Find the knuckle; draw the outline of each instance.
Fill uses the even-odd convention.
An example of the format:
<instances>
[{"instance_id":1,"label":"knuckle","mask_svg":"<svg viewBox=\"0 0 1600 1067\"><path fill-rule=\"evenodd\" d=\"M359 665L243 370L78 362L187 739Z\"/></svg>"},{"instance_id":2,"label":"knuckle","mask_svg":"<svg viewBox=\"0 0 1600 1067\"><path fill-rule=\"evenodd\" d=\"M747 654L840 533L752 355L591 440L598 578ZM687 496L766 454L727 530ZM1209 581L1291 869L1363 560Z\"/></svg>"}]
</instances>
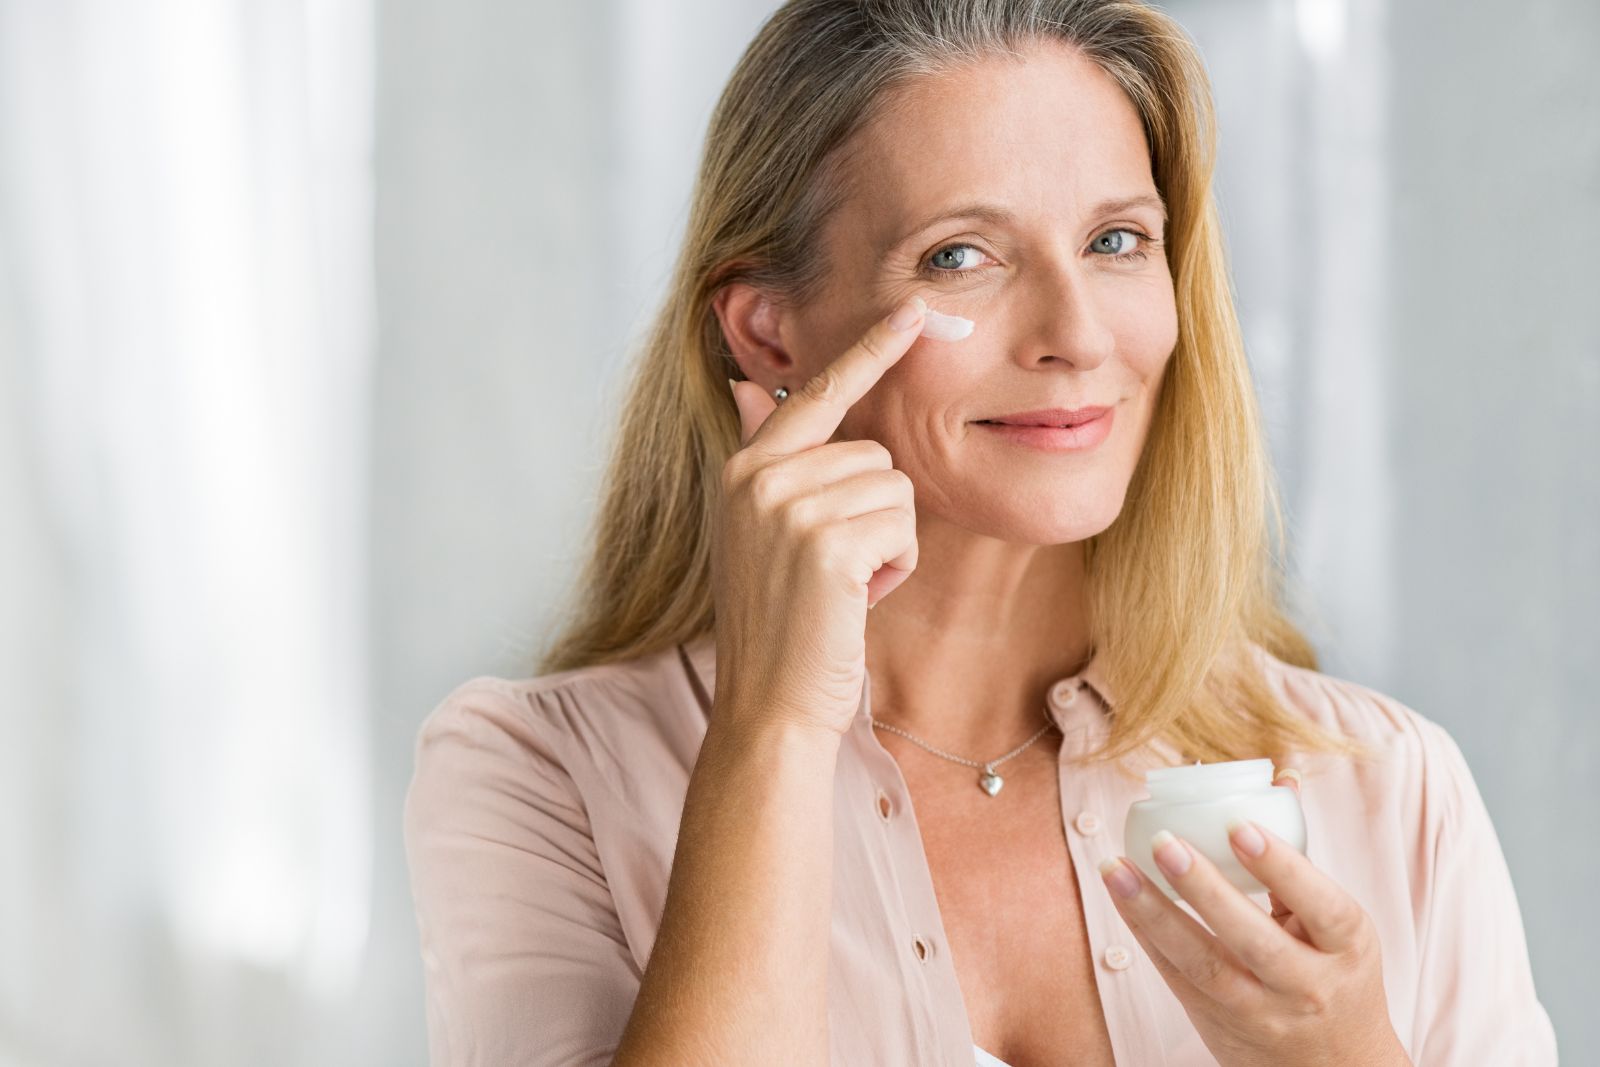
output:
<instances>
[{"instance_id":1,"label":"knuckle","mask_svg":"<svg viewBox=\"0 0 1600 1067\"><path fill-rule=\"evenodd\" d=\"M815 498L808 495L790 497L777 506L784 524L789 530L805 530L818 525L819 506Z\"/></svg>"},{"instance_id":2,"label":"knuckle","mask_svg":"<svg viewBox=\"0 0 1600 1067\"><path fill-rule=\"evenodd\" d=\"M886 351L879 336L875 333L870 333L859 341L859 348L872 358L873 362L882 362L886 357Z\"/></svg>"},{"instance_id":3,"label":"knuckle","mask_svg":"<svg viewBox=\"0 0 1600 1067\"><path fill-rule=\"evenodd\" d=\"M1336 913L1333 925L1338 934L1358 946L1365 945L1371 932L1370 920L1365 911L1351 902L1349 902Z\"/></svg>"},{"instance_id":4,"label":"knuckle","mask_svg":"<svg viewBox=\"0 0 1600 1067\"><path fill-rule=\"evenodd\" d=\"M1189 978L1177 967L1162 954L1146 945L1146 952L1152 963L1165 980L1169 987L1179 988L1185 983L1189 983Z\"/></svg>"},{"instance_id":5,"label":"knuckle","mask_svg":"<svg viewBox=\"0 0 1600 1067\"><path fill-rule=\"evenodd\" d=\"M1243 946L1244 952L1248 959L1265 963L1276 960L1280 953L1280 949L1277 943L1277 939L1263 936L1250 938Z\"/></svg>"},{"instance_id":6,"label":"knuckle","mask_svg":"<svg viewBox=\"0 0 1600 1067\"><path fill-rule=\"evenodd\" d=\"M823 571L831 574L847 576L854 580L854 555L849 537L837 525L830 523L822 523L805 529L801 536L808 549L808 557L812 563Z\"/></svg>"},{"instance_id":7,"label":"knuckle","mask_svg":"<svg viewBox=\"0 0 1600 1067\"><path fill-rule=\"evenodd\" d=\"M1356 907L1358 931L1363 942L1367 943L1376 948L1380 943L1375 922L1365 910Z\"/></svg>"},{"instance_id":8,"label":"knuckle","mask_svg":"<svg viewBox=\"0 0 1600 1067\"><path fill-rule=\"evenodd\" d=\"M809 401L820 404L832 404L842 395L843 385L838 373L832 366L824 368L806 382L801 391L802 395Z\"/></svg>"},{"instance_id":9,"label":"knuckle","mask_svg":"<svg viewBox=\"0 0 1600 1067\"><path fill-rule=\"evenodd\" d=\"M1295 1036L1295 1026L1290 1021L1275 1013L1263 1013L1257 1024L1261 1027L1262 1038L1266 1047L1281 1047L1289 1042Z\"/></svg>"},{"instance_id":10,"label":"knuckle","mask_svg":"<svg viewBox=\"0 0 1600 1067\"><path fill-rule=\"evenodd\" d=\"M1291 1006L1294 1015L1300 1018L1318 1018L1327 1014L1332 1006L1330 998L1319 989L1313 988L1302 992L1295 997Z\"/></svg>"},{"instance_id":11,"label":"knuckle","mask_svg":"<svg viewBox=\"0 0 1600 1067\"><path fill-rule=\"evenodd\" d=\"M748 478L748 491L750 499L758 509L764 512L776 511L781 507L789 493L788 474L773 464L756 469Z\"/></svg>"},{"instance_id":12,"label":"knuckle","mask_svg":"<svg viewBox=\"0 0 1600 1067\"><path fill-rule=\"evenodd\" d=\"M1163 904L1153 898L1161 892L1157 889L1151 893L1152 886L1147 883L1141 887L1141 891L1128 902L1134 919L1152 939L1162 940L1170 936L1173 924Z\"/></svg>"},{"instance_id":13,"label":"knuckle","mask_svg":"<svg viewBox=\"0 0 1600 1067\"><path fill-rule=\"evenodd\" d=\"M1194 964L1196 983L1206 986L1220 985L1229 971L1229 965L1217 951L1208 951L1201 954Z\"/></svg>"},{"instance_id":14,"label":"knuckle","mask_svg":"<svg viewBox=\"0 0 1600 1067\"><path fill-rule=\"evenodd\" d=\"M890 451L882 442L870 438L859 441L860 448L866 458L872 460L877 466L887 469L893 469L893 457Z\"/></svg>"}]
</instances>

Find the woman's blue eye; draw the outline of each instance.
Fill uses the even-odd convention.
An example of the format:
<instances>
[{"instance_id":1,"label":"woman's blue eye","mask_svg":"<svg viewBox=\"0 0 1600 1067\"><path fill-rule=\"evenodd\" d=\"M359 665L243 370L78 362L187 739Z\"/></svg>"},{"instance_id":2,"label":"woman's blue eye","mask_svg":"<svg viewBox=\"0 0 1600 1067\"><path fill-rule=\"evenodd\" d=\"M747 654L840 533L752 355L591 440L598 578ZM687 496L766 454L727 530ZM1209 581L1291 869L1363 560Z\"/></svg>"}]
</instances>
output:
<instances>
[{"instance_id":1,"label":"woman's blue eye","mask_svg":"<svg viewBox=\"0 0 1600 1067\"><path fill-rule=\"evenodd\" d=\"M1114 261L1124 263L1146 259L1151 249L1161 245L1159 240L1139 230L1124 227L1107 231L1091 242L1091 248L1098 252L1105 253ZM968 243L953 243L934 252L923 263L921 270L924 275L939 276L963 275L974 272L983 254L975 245Z\"/></svg>"},{"instance_id":2,"label":"woman's blue eye","mask_svg":"<svg viewBox=\"0 0 1600 1067\"><path fill-rule=\"evenodd\" d=\"M1111 258L1118 261L1127 261L1145 259L1148 253L1145 247L1157 245L1158 241L1149 235L1133 229L1120 228L1106 232L1092 242L1092 246L1101 251L1113 253ZM1128 237L1119 235L1130 235L1139 241L1138 247L1131 250L1124 251L1129 245Z\"/></svg>"},{"instance_id":3,"label":"woman's blue eye","mask_svg":"<svg viewBox=\"0 0 1600 1067\"><path fill-rule=\"evenodd\" d=\"M933 273L962 273L973 268L964 265L974 261L982 254L973 244L951 244L937 251L928 258ZM955 255L963 249L973 254L964 256Z\"/></svg>"}]
</instances>

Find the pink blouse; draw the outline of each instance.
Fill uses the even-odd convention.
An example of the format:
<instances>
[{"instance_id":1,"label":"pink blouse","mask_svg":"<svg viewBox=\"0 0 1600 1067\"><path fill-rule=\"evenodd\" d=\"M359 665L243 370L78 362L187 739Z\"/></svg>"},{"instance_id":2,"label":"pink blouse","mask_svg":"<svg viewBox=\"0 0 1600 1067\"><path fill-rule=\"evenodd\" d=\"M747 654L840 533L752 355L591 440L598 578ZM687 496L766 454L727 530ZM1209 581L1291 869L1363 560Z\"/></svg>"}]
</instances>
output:
<instances>
[{"instance_id":1,"label":"pink blouse","mask_svg":"<svg viewBox=\"0 0 1600 1067\"><path fill-rule=\"evenodd\" d=\"M609 1065L628 1018L658 929L686 789L706 727L716 665L713 634L645 657L523 680L476 677L449 694L420 727L404 816L405 840L420 933L432 1065ZM1288 665L1253 647L1277 693L1310 719L1365 740L1384 755L1377 765L1321 754L1299 756L1310 859L1356 897L1377 924L1391 1021L1417 1067L1556 1064L1556 1037L1533 983L1518 904L1495 830L1459 748L1442 727L1388 697L1353 683ZM907 784L870 723L870 673L858 713L839 750L834 798L835 885L828 996L831 1061L841 1067L973 1067L975 1047ZM1216 1065L1179 1002L1119 916L1096 869L1100 859L1123 852L1122 826L1129 804L1143 796L1142 768L1177 760L1157 744L1125 765L1069 765L1067 759L1095 747L1115 700L1093 663L1050 687L1049 712L1061 732L1061 812L1096 966L1096 988L1118 1063L1138 1067Z\"/></svg>"}]
</instances>

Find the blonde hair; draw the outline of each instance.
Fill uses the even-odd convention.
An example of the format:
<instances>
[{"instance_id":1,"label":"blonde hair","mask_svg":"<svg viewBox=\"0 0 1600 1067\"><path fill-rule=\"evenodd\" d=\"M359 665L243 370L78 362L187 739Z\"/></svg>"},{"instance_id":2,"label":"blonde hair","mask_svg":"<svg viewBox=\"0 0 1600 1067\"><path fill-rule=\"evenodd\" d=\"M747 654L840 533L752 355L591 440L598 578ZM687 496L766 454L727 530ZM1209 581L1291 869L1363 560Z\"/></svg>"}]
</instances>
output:
<instances>
[{"instance_id":1,"label":"blonde hair","mask_svg":"<svg viewBox=\"0 0 1600 1067\"><path fill-rule=\"evenodd\" d=\"M1197 50L1178 24L1155 8L1122 0L790 0L769 18L739 61L711 117L684 240L665 298L634 368L595 520L592 545L559 634L536 668L538 674L627 659L695 638L715 626L709 555L723 463L740 445L738 414L725 379L739 376L711 304L718 289L737 279L803 304L827 270L816 253L820 228L842 195L839 169L857 132L904 82L1042 39L1069 43L1115 78L1141 114L1156 184L1168 207L1167 244L1180 328L1146 441L1117 521L1085 543L1090 633L1098 666L1118 701L1107 743L1090 757L1111 759L1160 737L1191 761L1286 756L1297 747L1355 754L1364 749L1277 702L1248 646L1249 641L1289 664L1316 669L1316 654L1279 605L1283 576L1268 532L1283 540L1283 519L1259 424L1254 389L1234 308L1212 190L1215 133L1209 81Z\"/></svg>"}]
</instances>

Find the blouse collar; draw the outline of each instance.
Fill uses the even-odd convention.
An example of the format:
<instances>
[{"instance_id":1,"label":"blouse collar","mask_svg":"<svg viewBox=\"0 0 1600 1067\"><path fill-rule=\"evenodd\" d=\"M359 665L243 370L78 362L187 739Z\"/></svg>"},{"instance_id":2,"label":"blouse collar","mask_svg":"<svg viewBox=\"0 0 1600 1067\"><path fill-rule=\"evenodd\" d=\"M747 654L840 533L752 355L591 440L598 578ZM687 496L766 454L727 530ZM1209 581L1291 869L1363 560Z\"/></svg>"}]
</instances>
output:
<instances>
[{"instance_id":1,"label":"blouse collar","mask_svg":"<svg viewBox=\"0 0 1600 1067\"><path fill-rule=\"evenodd\" d=\"M1063 733L1076 729L1103 729L1105 716L1115 707L1115 697L1105 679L1099 654L1095 652L1079 672L1056 679L1046 691L1046 709L1051 719ZM708 698L715 693L716 652L714 631L707 631L681 646L698 674ZM871 703L871 670L867 674L853 727L870 730L869 718ZM1084 700L1082 690L1087 686L1098 699Z\"/></svg>"}]
</instances>

